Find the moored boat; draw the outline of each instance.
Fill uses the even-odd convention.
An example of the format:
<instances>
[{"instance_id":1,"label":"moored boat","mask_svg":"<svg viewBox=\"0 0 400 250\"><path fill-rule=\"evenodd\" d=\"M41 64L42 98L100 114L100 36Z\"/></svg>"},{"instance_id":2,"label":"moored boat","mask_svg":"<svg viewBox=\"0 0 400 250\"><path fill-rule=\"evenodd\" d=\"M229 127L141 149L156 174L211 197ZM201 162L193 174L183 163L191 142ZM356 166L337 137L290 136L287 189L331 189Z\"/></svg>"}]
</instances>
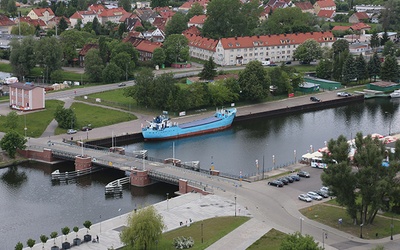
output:
<instances>
[{"instance_id":1,"label":"moored boat","mask_svg":"<svg viewBox=\"0 0 400 250\"><path fill-rule=\"evenodd\" d=\"M399 98L400 96L400 90L396 90L390 94L390 97L393 98Z\"/></svg>"},{"instance_id":2,"label":"moored boat","mask_svg":"<svg viewBox=\"0 0 400 250\"><path fill-rule=\"evenodd\" d=\"M169 117L165 114L158 116L151 121L148 126L142 128L142 134L145 140L162 140L173 139L208 133L219 131L230 127L235 117L237 112L236 108L230 108L226 109L218 109L213 116L202 119L180 124L172 122Z\"/></svg>"}]
</instances>

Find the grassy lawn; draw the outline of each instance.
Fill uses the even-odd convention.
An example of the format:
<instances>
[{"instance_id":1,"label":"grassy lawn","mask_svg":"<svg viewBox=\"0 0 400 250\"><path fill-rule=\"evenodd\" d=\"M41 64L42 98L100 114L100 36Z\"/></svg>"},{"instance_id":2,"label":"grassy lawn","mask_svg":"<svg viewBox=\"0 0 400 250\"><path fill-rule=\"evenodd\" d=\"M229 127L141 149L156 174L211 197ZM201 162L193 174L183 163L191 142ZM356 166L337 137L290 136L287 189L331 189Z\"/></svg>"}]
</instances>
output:
<instances>
[{"instance_id":1,"label":"grassy lawn","mask_svg":"<svg viewBox=\"0 0 400 250\"><path fill-rule=\"evenodd\" d=\"M347 215L346 210L340 207L319 204L300 210L301 213L308 218L350 234L356 237L360 237L361 229L359 225L354 225L352 219ZM376 239L376 233L378 234L378 238L382 238L387 237L391 235L390 224L391 226L391 217L383 217L377 215L374 220L374 224L370 225L363 226L362 230L362 234L364 239ZM397 219L393 221L394 226L393 230L393 234L400 234L400 221ZM343 221L341 225L338 224L338 218L342 218Z\"/></svg>"},{"instance_id":2,"label":"grassy lawn","mask_svg":"<svg viewBox=\"0 0 400 250\"><path fill-rule=\"evenodd\" d=\"M26 119L27 135L29 137L37 137L41 136L44 131L52 120L53 119L55 110L58 105L63 105L63 101L50 100L46 102L46 110L38 111L30 113L26 113L20 116L18 123L15 130L24 136L25 119ZM0 132L8 132L4 125L6 118L5 116L0 116Z\"/></svg>"},{"instance_id":3,"label":"grassy lawn","mask_svg":"<svg viewBox=\"0 0 400 250\"><path fill-rule=\"evenodd\" d=\"M316 66L318 65L294 65L296 66L292 66L297 70L297 72L301 73L310 72L315 72L316 70Z\"/></svg>"},{"instance_id":4,"label":"grassy lawn","mask_svg":"<svg viewBox=\"0 0 400 250\"><path fill-rule=\"evenodd\" d=\"M193 223L188 227L182 227L177 229L163 234L162 239L159 243L157 247L159 249L176 249L173 245L173 239L180 236L187 237L192 237L194 241L194 246L190 249L204 249L211 245L244 223L250 219L249 217L240 217L242 216L235 217L217 217L210 219Z\"/></svg>"},{"instance_id":5,"label":"grassy lawn","mask_svg":"<svg viewBox=\"0 0 400 250\"><path fill-rule=\"evenodd\" d=\"M281 243L286 236L286 234L275 229L271 229L269 232L264 235L258 240L251 245L247 250L275 250L280 248Z\"/></svg>"},{"instance_id":6,"label":"grassy lawn","mask_svg":"<svg viewBox=\"0 0 400 250\"><path fill-rule=\"evenodd\" d=\"M110 125L137 119L137 117L131 114L106 108L75 102L71 106L75 113L77 117L77 123L73 125L75 129L80 129L84 126L91 124L93 128L96 128ZM55 134L61 134L66 133L66 129L57 128Z\"/></svg>"}]
</instances>

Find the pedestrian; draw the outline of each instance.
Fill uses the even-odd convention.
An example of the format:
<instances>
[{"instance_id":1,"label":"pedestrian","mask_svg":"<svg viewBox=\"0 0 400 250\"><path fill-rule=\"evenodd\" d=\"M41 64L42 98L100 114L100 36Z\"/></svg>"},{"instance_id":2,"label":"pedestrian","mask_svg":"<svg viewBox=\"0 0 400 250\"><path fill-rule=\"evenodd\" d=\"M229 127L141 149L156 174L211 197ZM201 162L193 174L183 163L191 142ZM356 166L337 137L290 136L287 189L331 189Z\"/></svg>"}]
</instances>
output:
<instances>
[{"instance_id":1,"label":"pedestrian","mask_svg":"<svg viewBox=\"0 0 400 250\"><path fill-rule=\"evenodd\" d=\"M96 235L97 243L99 243L99 239L98 235Z\"/></svg>"}]
</instances>

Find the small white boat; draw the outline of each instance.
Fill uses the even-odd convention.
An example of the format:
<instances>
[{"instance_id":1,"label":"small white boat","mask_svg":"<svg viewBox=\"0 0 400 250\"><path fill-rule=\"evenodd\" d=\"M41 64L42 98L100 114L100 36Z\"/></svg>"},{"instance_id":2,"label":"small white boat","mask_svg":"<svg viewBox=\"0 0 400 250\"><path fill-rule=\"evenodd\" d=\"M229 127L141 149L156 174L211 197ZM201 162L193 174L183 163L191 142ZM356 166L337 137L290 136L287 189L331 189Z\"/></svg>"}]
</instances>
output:
<instances>
[{"instance_id":1,"label":"small white boat","mask_svg":"<svg viewBox=\"0 0 400 250\"><path fill-rule=\"evenodd\" d=\"M394 92L390 94L390 97L393 98L399 98L400 96L400 90L395 90Z\"/></svg>"}]
</instances>

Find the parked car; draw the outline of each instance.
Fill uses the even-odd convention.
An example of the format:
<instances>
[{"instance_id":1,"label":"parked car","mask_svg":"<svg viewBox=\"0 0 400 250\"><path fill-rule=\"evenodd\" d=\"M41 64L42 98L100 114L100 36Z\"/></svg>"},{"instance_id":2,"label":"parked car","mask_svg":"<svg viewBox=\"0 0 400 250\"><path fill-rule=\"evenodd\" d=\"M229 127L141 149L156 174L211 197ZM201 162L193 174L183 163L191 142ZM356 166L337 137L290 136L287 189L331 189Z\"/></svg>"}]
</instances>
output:
<instances>
[{"instance_id":1,"label":"parked car","mask_svg":"<svg viewBox=\"0 0 400 250\"><path fill-rule=\"evenodd\" d=\"M284 185L288 185L289 184L289 180L285 178L282 177L278 179L277 180L282 182Z\"/></svg>"},{"instance_id":2,"label":"parked car","mask_svg":"<svg viewBox=\"0 0 400 250\"><path fill-rule=\"evenodd\" d=\"M321 100L319 98L312 96L310 97L310 101L315 102L321 102Z\"/></svg>"},{"instance_id":3,"label":"parked car","mask_svg":"<svg viewBox=\"0 0 400 250\"><path fill-rule=\"evenodd\" d=\"M329 188L324 186L320 188L320 190L325 192L329 192Z\"/></svg>"},{"instance_id":4,"label":"parked car","mask_svg":"<svg viewBox=\"0 0 400 250\"><path fill-rule=\"evenodd\" d=\"M291 176L284 176L286 177L282 177L288 179L289 183L293 183L295 181L292 177L291 179Z\"/></svg>"},{"instance_id":5,"label":"parked car","mask_svg":"<svg viewBox=\"0 0 400 250\"><path fill-rule=\"evenodd\" d=\"M313 200L306 194L301 194L298 196L299 200L301 200L306 202L310 202Z\"/></svg>"},{"instance_id":6,"label":"parked car","mask_svg":"<svg viewBox=\"0 0 400 250\"><path fill-rule=\"evenodd\" d=\"M337 95L339 97L347 97L351 96L351 94L347 92L338 92Z\"/></svg>"},{"instance_id":7,"label":"parked car","mask_svg":"<svg viewBox=\"0 0 400 250\"><path fill-rule=\"evenodd\" d=\"M286 61L285 64L288 65L292 63L291 61Z\"/></svg>"},{"instance_id":8,"label":"parked car","mask_svg":"<svg viewBox=\"0 0 400 250\"><path fill-rule=\"evenodd\" d=\"M272 63L267 66L274 67L279 66L277 64L273 63Z\"/></svg>"},{"instance_id":9,"label":"parked car","mask_svg":"<svg viewBox=\"0 0 400 250\"><path fill-rule=\"evenodd\" d=\"M296 175L291 175L290 177L296 181L300 181L300 176Z\"/></svg>"},{"instance_id":10,"label":"parked car","mask_svg":"<svg viewBox=\"0 0 400 250\"><path fill-rule=\"evenodd\" d=\"M309 197L314 200L322 200L323 198L321 196L314 192L311 191L307 193L308 197Z\"/></svg>"},{"instance_id":11,"label":"parked car","mask_svg":"<svg viewBox=\"0 0 400 250\"><path fill-rule=\"evenodd\" d=\"M283 187L285 185L280 181L276 180L272 180L274 181L268 182L268 185L279 187Z\"/></svg>"},{"instance_id":12,"label":"parked car","mask_svg":"<svg viewBox=\"0 0 400 250\"><path fill-rule=\"evenodd\" d=\"M118 88L119 87L127 86L125 85L127 84L122 82L118 84Z\"/></svg>"},{"instance_id":13,"label":"parked car","mask_svg":"<svg viewBox=\"0 0 400 250\"><path fill-rule=\"evenodd\" d=\"M328 198L329 196L330 195L326 192L319 190L315 190L317 191L313 191L322 197L324 198Z\"/></svg>"},{"instance_id":14,"label":"parked car","mask_svg":"<svg viewBox=\"0 0 400 250\"><path fill-rule=\"evenodd\" d=\"M68 129L67 132L67 134L73 134L77 133L77 130L73 129Z\"/></svg>"},{"instance_id":15,"label":"parked car","mask_svg":"<svg viewBox=\"0 0 400 250\"><path fill-rule=\"evenodd\" d=\"M296 174L301 177L310 178L310 174L308 172L304 171L300 171Z\"/></svg>"},{"instance_id":16,"label":"parked car","mask_svg":"<svg viewBox=\"0 0 400 250\"><path fill-rule=\"evenodd\" d=\"M87 126L82 127L82 131L88 131L92 130L91 124L90 124Z\"/></svg>"}]
</instances>

